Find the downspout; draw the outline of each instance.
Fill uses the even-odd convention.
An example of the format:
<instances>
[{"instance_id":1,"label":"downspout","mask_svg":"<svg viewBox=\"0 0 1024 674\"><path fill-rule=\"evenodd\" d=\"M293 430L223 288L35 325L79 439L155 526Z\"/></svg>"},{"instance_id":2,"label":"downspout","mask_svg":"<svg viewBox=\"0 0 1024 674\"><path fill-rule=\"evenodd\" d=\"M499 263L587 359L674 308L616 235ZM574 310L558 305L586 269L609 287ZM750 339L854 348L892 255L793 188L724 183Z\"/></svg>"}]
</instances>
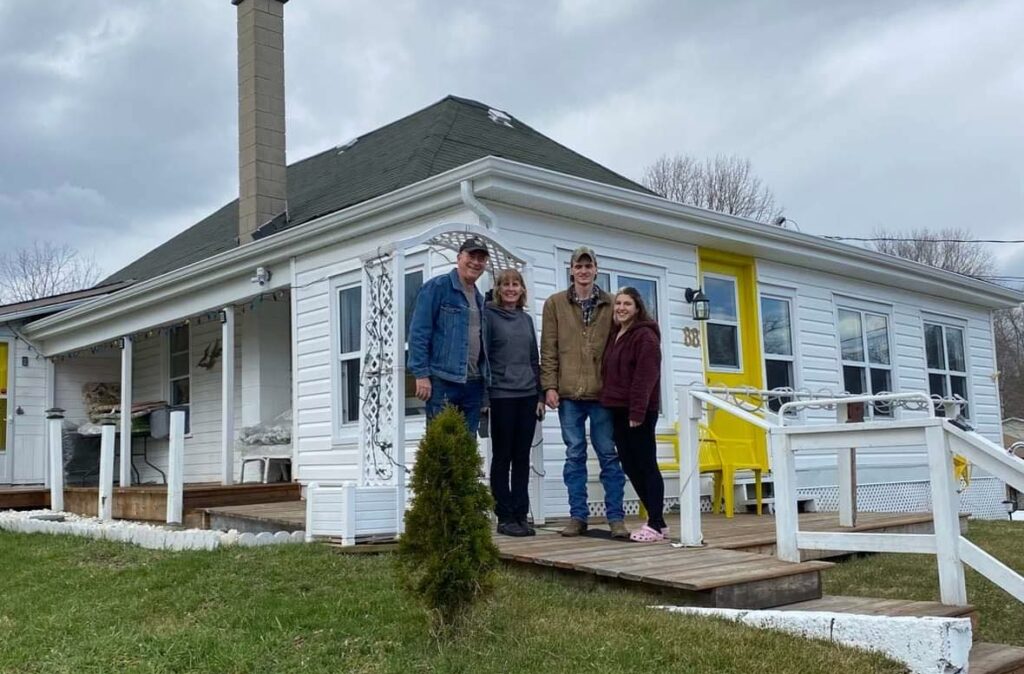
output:
<instances>
[{"instance_id":1,"label":"downspout","mask_svg":"<svg viewBox=\"0 0 1024 674\"><path fill-rule=\"evenodd\" d=\"M496 216L476 198L472 180L464 180L460 182L460 191L462 202L478 216L481 225L493 231L497 230L496 221Z\"/></svg>"}]
</instances>

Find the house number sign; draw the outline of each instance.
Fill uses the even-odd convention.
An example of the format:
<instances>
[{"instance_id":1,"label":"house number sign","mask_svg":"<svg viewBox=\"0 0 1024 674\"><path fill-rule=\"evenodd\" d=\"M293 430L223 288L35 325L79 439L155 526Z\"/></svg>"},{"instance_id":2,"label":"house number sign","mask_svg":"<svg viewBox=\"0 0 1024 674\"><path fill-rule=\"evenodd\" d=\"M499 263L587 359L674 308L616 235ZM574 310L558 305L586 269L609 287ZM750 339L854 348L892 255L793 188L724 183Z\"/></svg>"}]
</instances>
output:
<instances>
[{"instance_id":1,"label":"house number sign","mask_svg":"<svg viewBox=\"0 0 1024 674\"><path fill-rule=\"evenodd\" d=\"M696 328L683 328L683 345L689 347L700 347L701 344L700 339L700 330Z\"/></svg>"}]
</instances>

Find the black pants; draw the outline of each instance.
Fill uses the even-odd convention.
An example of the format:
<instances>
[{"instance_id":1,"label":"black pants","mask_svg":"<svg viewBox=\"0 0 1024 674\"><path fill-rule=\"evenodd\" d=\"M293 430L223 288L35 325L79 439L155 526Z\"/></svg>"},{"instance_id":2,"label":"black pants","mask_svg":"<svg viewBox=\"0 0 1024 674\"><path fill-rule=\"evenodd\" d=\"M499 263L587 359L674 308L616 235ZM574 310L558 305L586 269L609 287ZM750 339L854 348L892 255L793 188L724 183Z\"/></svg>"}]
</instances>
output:
<instances>
[{"instance_id":1,"label":"black pants","mask_svg":"<svg viewBox=\"0 0 1024 674\"><path fill-rule=\"evenodd\" d=\"M490 399L490 429L492 456L490 471L490 486L495 502L495 512L500 522L520 520L525 522L529 509L529 485L530 456L536 423L537 395L523 397Z\"/></svg>"},{"instance_id":2,"label":"black pants","mask_svg":"<svg viewBox=\"0 0 1024 674\"><path fill-rule=\"evenodd\" d=\"M627 408L609 408L612 414L614 440L623 469L648 513L647 525L659 531L666 527L664 516L664 481L657 464L657 449L655 431L658 415L658 411L648 411L642 425L631 428L629 424L629 413Z\"/></svg>"}]
</instances>

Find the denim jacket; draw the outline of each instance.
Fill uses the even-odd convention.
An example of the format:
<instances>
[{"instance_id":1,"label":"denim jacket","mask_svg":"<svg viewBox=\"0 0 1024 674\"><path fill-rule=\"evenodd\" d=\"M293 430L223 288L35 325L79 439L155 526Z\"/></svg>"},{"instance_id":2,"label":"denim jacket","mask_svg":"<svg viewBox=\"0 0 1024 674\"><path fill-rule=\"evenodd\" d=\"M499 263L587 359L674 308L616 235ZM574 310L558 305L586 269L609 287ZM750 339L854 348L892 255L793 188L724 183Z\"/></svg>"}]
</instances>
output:
<instances>
[{"instance_id":1,"label":"denim jacket","mask_svg":"<svg viewBox=\"0 0 1024 674\"><path fill-rule=\"evenodd\" d=\"M408 334L409 353L408 360L408 369L417 379L432 376L456 383L465 383L467 379L469 330L469 305L456 269L447 274L435 277L426 282L419 291ZM481 355L480 371L486 385L490 378L485 340L481 339ZM475 296L482 322L483 318L483 297L477 289Z\"/></svg>"}]
</instances>

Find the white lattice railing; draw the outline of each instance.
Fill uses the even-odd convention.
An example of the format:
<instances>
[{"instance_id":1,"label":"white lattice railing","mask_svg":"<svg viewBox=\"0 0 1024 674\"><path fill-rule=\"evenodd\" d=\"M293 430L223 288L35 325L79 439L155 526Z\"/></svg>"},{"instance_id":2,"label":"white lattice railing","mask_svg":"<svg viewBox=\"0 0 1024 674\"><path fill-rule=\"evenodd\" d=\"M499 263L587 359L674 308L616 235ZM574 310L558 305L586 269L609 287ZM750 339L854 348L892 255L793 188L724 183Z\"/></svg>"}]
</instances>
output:
<instances>
[{"instance_id":1,"label":"white lattice railing","mask_svg":"<svg viewBox=\"0 0 1024 674\"><path fill-rule=\"evenodd\" d=\"M1024 603L1024 578L960 535L958 497L953 458L958 455L999 478L1024 492L1024 461L974 432L957 426L948 418L935 417L935 401L926 393L903 393L809 398L784 402L777 416L758 409L744 389L686 387L680 391L679 406L681 460L680 501L682 544L701 545L698 467L698 426L705 409L728 413L766 432L771 454L775 499L776 544L778 557L783 561L800 562L800 550L835 550L851 552L906 552L935 554L938 563L941 600L945 604L962 605L967 603L963 566L964 562ZM797 511L797 486L794 453L803 450L834 449L838 454L840 524L849 527L856 521L856 448L882 448L917 444L927 448L934 529L932 534L800 532ZM851 404L907 407L925 412L913 419L851 421L849 413ZM836 423L795 426L786 424L787 410L810 406L836 410ZM947 416L955 417L960 400L940 401Z\"/></svg>"}]
</instances>

